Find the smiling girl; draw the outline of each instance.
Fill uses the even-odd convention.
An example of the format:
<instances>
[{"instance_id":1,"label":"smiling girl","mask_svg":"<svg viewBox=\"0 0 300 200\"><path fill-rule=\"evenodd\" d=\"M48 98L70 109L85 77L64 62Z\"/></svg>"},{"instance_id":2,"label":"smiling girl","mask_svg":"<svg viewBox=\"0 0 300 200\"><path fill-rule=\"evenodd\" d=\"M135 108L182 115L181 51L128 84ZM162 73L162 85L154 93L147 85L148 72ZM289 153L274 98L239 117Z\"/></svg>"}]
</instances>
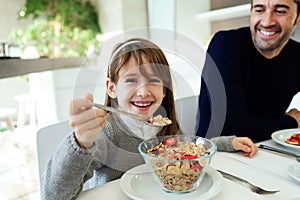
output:
<instances>
[{"instance_id":1,"label":"smiling girl","mask_svg":"<svg viewBox=\"0 0 300 200\"><path fill-rule=\"evenodd\" d=\"M118 108L121 110L138 115L146 120L159 114L170 119L172 124L162 127L148 127L142 126L131 118L125 116L113 114L101 109L92 108L93 97L90 93L85 98L72 100L70 106L70 123L73 128L73 132L65 139L49 161L43 178L41 192L43 199L75 199L83 188L94 187L119 178L128 170L144 163L143 159L138 152L138 146L142 140L160 135L170 135L181 134L179 128L176 117L172 81L169 65L165 56L161 49L151 42L146 39L131 39L117 46L112 54L108 69L106 84L107 93L106 97L105 104L109 106ZM213 139L218 145L220 150L232 151L237 150L244 150L249 157L253 156L257 150L256 146L247 138L238 138L232 136Z\"/></svg>"}]
</instances>

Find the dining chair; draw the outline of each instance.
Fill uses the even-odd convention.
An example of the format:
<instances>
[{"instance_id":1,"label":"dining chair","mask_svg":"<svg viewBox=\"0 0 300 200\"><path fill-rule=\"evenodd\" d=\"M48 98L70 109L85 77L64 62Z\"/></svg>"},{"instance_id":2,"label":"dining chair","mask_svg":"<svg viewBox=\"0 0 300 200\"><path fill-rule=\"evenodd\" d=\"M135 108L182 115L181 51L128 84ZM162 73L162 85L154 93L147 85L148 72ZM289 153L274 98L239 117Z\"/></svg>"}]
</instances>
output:
<instances>
[{"instance_id":1,"label":"dining chair","mask_svg":"<svg viewBox=\"0 0 300 200\"><path fill-rule=\"evenodd\" d=\"M199 95L192 95L194 96L185 97L175 100L175 104L177 117L178 122L182 131L187 134L190 135L196 134L197 128L197 124L198 102Z\"/></svg>"},{"instance_id":2,"label":"dining chair","mask_svg":"<svg viewBox=\"0 0 300 200\"><path fill-rule=\"evenodd\" d=\"M68 120L60 122L42 128L37 131L36 139L37 149L37 156L39 175L39 182L41 186L41 181L42 175L46 167L48 161L52 154L65 137L72 131L72 129L70 125Z\"/></svg>"}]
</instances>

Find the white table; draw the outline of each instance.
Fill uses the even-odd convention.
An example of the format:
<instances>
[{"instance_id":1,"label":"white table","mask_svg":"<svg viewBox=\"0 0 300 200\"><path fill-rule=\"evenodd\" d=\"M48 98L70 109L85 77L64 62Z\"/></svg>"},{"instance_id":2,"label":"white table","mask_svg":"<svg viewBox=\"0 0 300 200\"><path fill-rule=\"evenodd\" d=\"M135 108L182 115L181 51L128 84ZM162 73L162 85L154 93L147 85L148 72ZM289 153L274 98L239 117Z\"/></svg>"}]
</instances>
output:
<instances>
[{"instance_id":1,"label":"white table","mask_svg":"<svg viewBox=\"0 0 300 200\"><path fill-rule=\"evenodd\" d=\"M233 153L217 152L212 162L211 167L222 170L246 179L251 182L266 189L275 190L281 190L278 193L265 195L260 195L250 191L248 188L240 184L224 178L222 190L218 195L213 198L215 200L239 200L243 199L247 200L268 199L284 200L289 199L294 199L292 200L300 199L300 183L292 179L288 174L287 167L292 164L297 162L296 159L267 151L261 150L252 158L245 157L240 153ZM103 198L113 200L130 200L120 188L120 180L118 179L101 186L82 192L78 198L79 200Z\"/></svg>"}]
</instances>

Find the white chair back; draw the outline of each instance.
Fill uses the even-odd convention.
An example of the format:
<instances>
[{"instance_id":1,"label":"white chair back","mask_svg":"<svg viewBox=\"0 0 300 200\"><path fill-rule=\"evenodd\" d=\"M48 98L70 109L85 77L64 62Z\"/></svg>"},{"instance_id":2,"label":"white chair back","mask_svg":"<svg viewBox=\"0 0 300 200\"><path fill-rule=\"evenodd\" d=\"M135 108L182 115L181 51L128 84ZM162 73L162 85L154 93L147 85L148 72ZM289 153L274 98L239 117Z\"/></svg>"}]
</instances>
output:
<instances>
[{"instance_id":1,"label":"white chair back","mask_svg":"<svg viewBox=\"0 0 300 200\"><path fill-rule=\"evenodd\" d=\"M175 102L177 117L178 122L182 131L187 134L191 135L195 135L197 130L198 122L197 118L198 108L198 100L199 96L197 95L194 96L186 97L178 99Z\"/></svg>"},{"instance_id":2,"label":"white chair back","mask_svg":"<svg viewBox=\"0 0 300 200\"><path fill-rule=\"evenodd\" d=\"M51 156L58 146L62 141L72 130L71 126L69 125L69 121L67 120L68 121L64 121L45 127L44 127L37 131L36 141L37 143L37 156L39 175L39 180L41 184L41 181L42 175L46 167L48 161Z\"/></svg>"}]
</instances>

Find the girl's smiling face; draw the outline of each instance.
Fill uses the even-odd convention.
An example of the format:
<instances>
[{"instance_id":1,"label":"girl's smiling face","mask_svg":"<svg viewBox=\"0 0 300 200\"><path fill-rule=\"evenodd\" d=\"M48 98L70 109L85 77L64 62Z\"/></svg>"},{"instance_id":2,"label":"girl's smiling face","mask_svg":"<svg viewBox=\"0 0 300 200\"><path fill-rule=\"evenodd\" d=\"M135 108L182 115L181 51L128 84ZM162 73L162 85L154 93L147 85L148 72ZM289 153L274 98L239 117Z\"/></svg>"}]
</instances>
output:
<instances>
[{"instance_id":1,"label":"girl's smiling face","mask_svg":"<svg viewBox=\"0 0 300 200\"><path fill-rule=\"evenodd\" d=\"M127 63L124 64L120 70L118 76L120 77L116 84L109 79L108 79L106 83L108 93L111 98L117 98L118 105L121 110L131 113L136 114L146 120L153 115L155 111L159 108L163 100L165 93L163 82L160 78L156 76L151 68L147 60L143 55L142 57L144 65L143 66L147 74L147 77L143 76L137 63L135 59L131 56Z\"/></svg>"}]
</instances>

